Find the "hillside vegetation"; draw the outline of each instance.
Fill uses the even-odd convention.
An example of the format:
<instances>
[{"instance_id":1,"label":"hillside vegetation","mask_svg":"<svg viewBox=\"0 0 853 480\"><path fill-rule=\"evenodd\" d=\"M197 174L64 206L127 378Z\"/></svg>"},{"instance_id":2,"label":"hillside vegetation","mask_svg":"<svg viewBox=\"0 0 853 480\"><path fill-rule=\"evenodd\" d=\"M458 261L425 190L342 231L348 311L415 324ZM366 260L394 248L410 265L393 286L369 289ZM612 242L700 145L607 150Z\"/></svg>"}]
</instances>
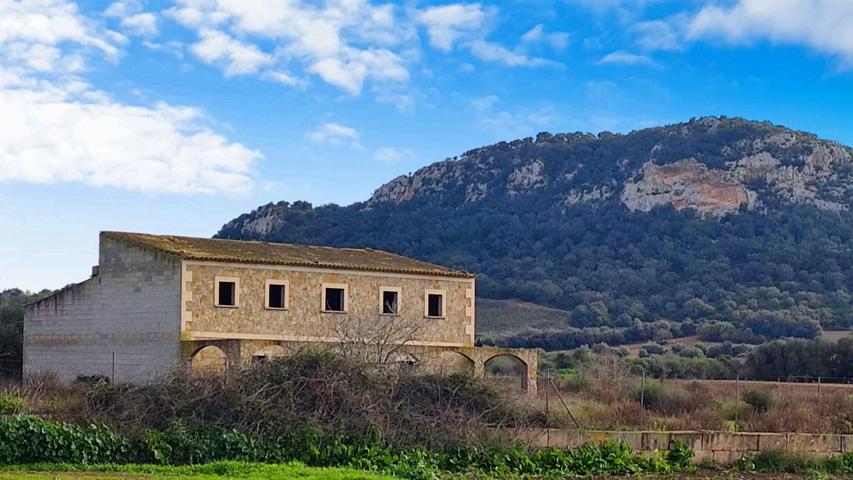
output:
<instances>
[{"instance_id":1,"label":"hillside vegetation","mask_svg":"<svg viewBox=\"0 0 853 480\"><path fill-rule=\"evenodd\" d=\"M853 212L853 155L850 148L771 124L722 117L702 119L625 134L548 134L479 148L398 178L379 188L368 201L346 206L280 202L264 206L223 225L217 237L378 248L479 273L477 294L486 299L516 299L567 311L562 324L549 320L503 329L503 344L540 346L551 349L573 348L578 329L600 328L594 337L617 344L698 334L707 340L758 343L777 337L815 337L822 328L849 329L853 321Z\"/></svg>"}]
</instances>

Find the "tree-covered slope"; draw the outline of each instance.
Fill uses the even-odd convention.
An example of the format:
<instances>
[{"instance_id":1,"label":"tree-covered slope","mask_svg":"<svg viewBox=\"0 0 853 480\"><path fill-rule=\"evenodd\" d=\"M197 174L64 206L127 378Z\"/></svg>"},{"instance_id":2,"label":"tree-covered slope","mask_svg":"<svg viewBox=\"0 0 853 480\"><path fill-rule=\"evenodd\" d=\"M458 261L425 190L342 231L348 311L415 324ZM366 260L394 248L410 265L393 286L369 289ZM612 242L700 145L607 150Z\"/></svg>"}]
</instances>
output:
<instances>
[{"instance_id":1,"label":"tree-covered slope","mask_svg":"<svg viewBox=\"0 0 853 480\"><path fill-rule=\"evenodd\" d=\"M631 336L663 319L680 323L688 335L702 324L707 336L739 340L787 336L811 336L819 326L849 328L853 323L853 213L853 151L847 147L775 125L722 117L702 119L625 134L551 134L479 148L396 179L379 188L370 200L347 206L327 205L316 208L305 202L269 204L225 224L218 237L345 246L369 246L477 272L480 297L529 301L568 311L565 333L573 327L611 327ZM535 344L559 348L559 329L552 329Z\"/></svg>"}]
</instances>

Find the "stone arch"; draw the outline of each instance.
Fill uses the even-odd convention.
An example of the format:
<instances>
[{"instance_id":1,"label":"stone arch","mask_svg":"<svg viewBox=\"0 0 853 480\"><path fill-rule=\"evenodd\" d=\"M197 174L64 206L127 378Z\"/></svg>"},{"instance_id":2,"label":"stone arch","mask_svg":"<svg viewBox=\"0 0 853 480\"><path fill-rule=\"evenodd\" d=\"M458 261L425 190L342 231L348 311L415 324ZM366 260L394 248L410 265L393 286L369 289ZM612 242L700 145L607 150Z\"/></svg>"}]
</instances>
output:
<instances>
[{"instance_id":1,"label":"stone arch","mask_svg":"<svg viewBox=\"0 0 853 480\"><path fill-rule=\"evenodd\" d=\"M498 353L485 359L484 364L484 371L485 377L520 387L521 391L528 392L529 365L524 359L511 353ZM511 381L512 378L518 378L519 382Z\"/></svg>"},{"instance_id":2,"label":"stone arch","mask_svg":"<svg viewBox=\"0 0 853 480\"><path fill-rule=\"evenodd\" d=\"M219 375L224 374L228 366L228 357L225 351L217 345L204 345L194 351L190 357L190 367L193 373L206 374L215 374Z\"/></svg>"},{"instance_id":3,"label":"stone arch","mask_svg":"<svg viewBox=\"0 0 853 480\"><path fill-rule=\"evenodd\" d=\"M439 353L438 358L438 365L440 373L464 373L473 375L475 372L475 361L467 355L461 352L454 350L444 350Z\"/></svg>"},{"instance_id":4,"label":"stone arch","mask_svg":"<svg viewBox=\"0 0 853 480\"><path fill-rule=\"evenodd\" d=\"M286 349L282 346L277 344L269 345L255 351L252 355L251 360L253 364L264 363L271 359L286 356L288 353Z\"/></svg>"}]
</instances>

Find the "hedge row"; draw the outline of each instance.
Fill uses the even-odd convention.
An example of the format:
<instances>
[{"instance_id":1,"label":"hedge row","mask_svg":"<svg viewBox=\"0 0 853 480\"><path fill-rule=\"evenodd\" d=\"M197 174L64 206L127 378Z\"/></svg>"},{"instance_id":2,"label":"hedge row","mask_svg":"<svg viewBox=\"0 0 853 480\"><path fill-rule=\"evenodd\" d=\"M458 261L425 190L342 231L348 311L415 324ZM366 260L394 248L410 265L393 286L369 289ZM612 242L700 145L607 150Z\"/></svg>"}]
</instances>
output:
<instances>
[{"instance_id":1,"label":"hedge row","mask_svg":"<svg viewBox=\"0 0 853 480\"><path fill-rule=\"evenodd\" d=\"M644 456L635 454L626 443L611 442L596 446L590 444L571 450L552 449L531 451L518 447L493 447L457 449L441 452L413 449L398 451L379 444L357 445L305 437L253 439L237 431L214 427L195 429L176 424L162 432L149 431L133 441L99 425L76 426L72 424L51 422L35 416L22 415L0 416L0 465L47 463L85 465L139 463L169 465L195 465L227 460L274 463L299 461L311 466L345 467L387 473L411 479L432 479L443 473L471 473L496 477L515 476L549 476L658 474L690 470L693 453L683 443L676 443L670 451ZM745 457L736 467L745 471L853 475L853 453L825 459L809 459L777 453L766 453L753 458Z\"/></svg>"},{"instance_id":2,"label":"hedge row","mask_svg":"<svg viewBox=\"0 0 853 480\"><path fill-rule=\"evenodd\" d=\"M689 466L693 453L681 444L671 451L647 457L634 454L626 444L614 442L598 446L588 445L572 450L543 450L530 452L522 448L472 448L438 452L419 450L396 451L383 445L353 445L340 442L317 442L310 439L283 438L253 439L237 431L218 428L190 429L177 424L162 432L148 431L136 441L117 435L105 427L96 425L81 426L47 421L35 416L16 415L0 417L0 464L52 463L95 464L153 463L173 465L205 463L224 460L234 460L279 463L297 460L313 466L346 466L364 470L379 471L410 478L433 478L440 472L462 473L471 472L497 476L512 475L548 475L664 473L683 470Z\"/></svg>"}]
</instances>

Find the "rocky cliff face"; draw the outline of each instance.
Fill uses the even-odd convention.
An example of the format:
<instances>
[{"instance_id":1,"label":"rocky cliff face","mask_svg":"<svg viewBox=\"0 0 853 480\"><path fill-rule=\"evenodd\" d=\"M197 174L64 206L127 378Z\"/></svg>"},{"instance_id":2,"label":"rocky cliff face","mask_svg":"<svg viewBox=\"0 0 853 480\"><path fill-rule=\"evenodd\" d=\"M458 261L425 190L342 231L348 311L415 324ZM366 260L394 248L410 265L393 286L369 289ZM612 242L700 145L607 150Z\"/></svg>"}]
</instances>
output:
<instances>
[{"instance_id":1,"label":"rocky cliff face","mask_svg":"<svg viewBox=\"0 0 853 480\"><path fill-rule=\"evenodd\" d=\"M735 119L708 117L681 124L638 131L627 135L601 134L541 134L537 137L501 143L467 152L461 157L424 167L411 176L401 176L376 190L367 203L369 207L384 203L398 204L419 197L452 198L466 203L531 195L553 196L554 204L570 205L601 202L616 198L629 210L647 212L656 207L671 206L678 210L691 209L700 215L717 217L744 209L760 208L769 195L788 202L813 205L821 209L841 210L850 208L853 155L849 147L770 124Z\"/></svg>"}]
</instances>

